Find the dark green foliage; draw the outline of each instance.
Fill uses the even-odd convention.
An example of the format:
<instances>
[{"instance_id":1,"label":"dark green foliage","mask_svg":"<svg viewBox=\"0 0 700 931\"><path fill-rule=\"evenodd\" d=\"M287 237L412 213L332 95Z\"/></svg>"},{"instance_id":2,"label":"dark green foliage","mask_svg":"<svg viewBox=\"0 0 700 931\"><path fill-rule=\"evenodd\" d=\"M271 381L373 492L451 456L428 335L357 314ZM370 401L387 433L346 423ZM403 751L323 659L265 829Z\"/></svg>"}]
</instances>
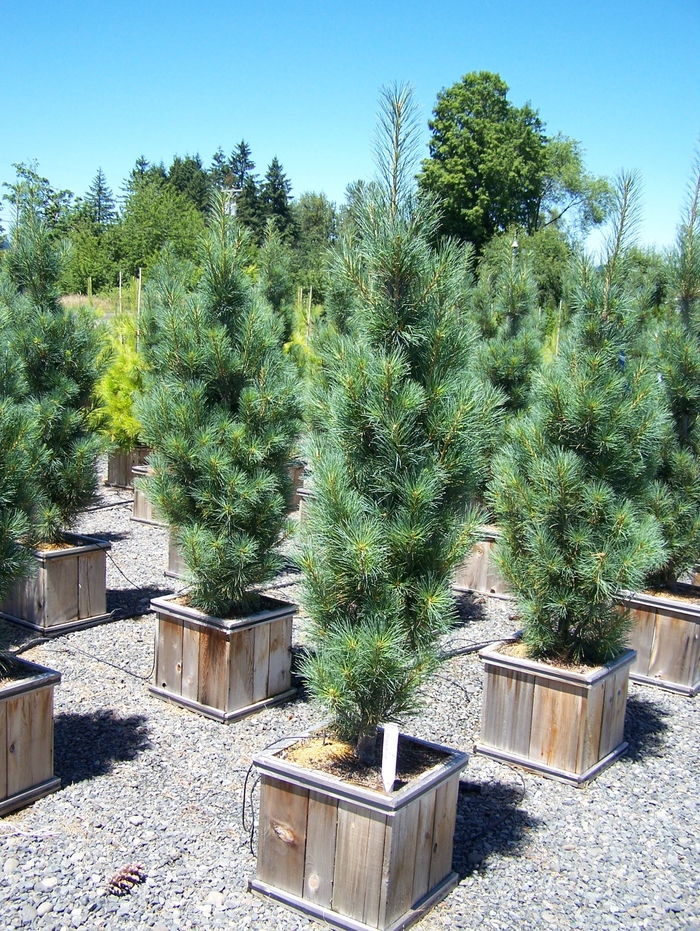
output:
<instances>
[{"instance_id":1,"label":"dark green foliage","mask_svg":"<svg viewBox=\"0 0 700 931\"><path fill-rule=\"evenodd\" d=\"M91 222L101 229L114 222L117 217L116 205L112 191L108 186L103 172L100 167L83 202L87 215Z\"/></svg>"},{"instance_id":2,"label":"dark green foliage","mask_svg":"<svg viewBox=\"0 0 700 931\"><path fill-rule=\"evenodd\" d=\"M42 446L43 463L38 478L43 497L38 531L41 539L54 540L73 523L79 512L94 499L97 483L96 461L103 442L90 425L93 391L100 374L100 352L101 334L93 317L84 311L72 312L65 310L58 300L57 282L61 269L60 255L52 241L51 232L36 210L28 208L20 215L20 222L13 230L12 245L5 267L7 278L3 288L11 330L11 346L22 367L23 399L31 411Z\"/></svg>"},{"instance_id":3,"label":"dark green foliage","mask_svg":"<svg viewBox=\"0 0 700 931\"><path fill-rule=\"evenodd\" d=\"M508 87L498 74L483 71L468 73L458 82L439 93L431 122L430 158L424 160L420 177L421 188L437 197L443 209L441 232L470 241L479 253L495 233L516 226L530 233L551 223L575 238L585 233L590 226L603 220L609 207L610 189L605 179L594 177L585 171L580 146L576 141L558 134L548 139L538 113L527 104L519 109L507 100Z\"/></svg>"},{"instance_id":4,"label":"dark green foliage","mask_svg":"<svg viewBox=\"0 0 700 931\"><path fill-rule=\"evenodd\" d=\"M413 694L435 662L439 639L455 618L450 575L471 544L472 533L481 515L471 504L484 468L484 439L492 430L499 396L476 380L472 371L474 339L465 313L471 251L455 243L432 247L439 217L411 191L414 113L409 92L399 88L385 95L380 153L380 181L364 188L356 203L356 225L339 243L330 269L335 288L347 294L347 333L328 342L311 412L315 436L310 449L315 497L310 507L300 557L305 576L305 603L319 649L305 667L313 694L333 714L336 727L355 736L403 713L416 700ZM376 678L377 687L348 667L349 660Z\"/></svg>"},{"instance_id":5,"label":"dark green foliage","mask_svg":"<svg viewBox=\"0 0 700 931\"><path fill-rule=\"evenodd\" d=\"M500 567L515 592L524 627L524 638L532 656L556 657L575 662L601 663L617 656L625 644L626 622L612 600L619 589L640 587L646 574L662 565L666 556L659 524L646 508L650 489L661 462L663 445L669 434L669 419L663 391L653 364L635 351L634 296L625 291L625 248L630 232L623 227L633 215L631 179L621 179L617 217L605 263L600 270L582 260L571 288L575 313L572 331L561 355L535 378L532 409L510 426L507 445L495 463L490 498L503 537L498 553Z\"/></svg>"},{"instance_id":6,"label":"dark green foliage","mask_svg":"<svg viewBox=\"0 0 700 931\"><path fill-rule=\"evenodd\" d=\"M275 220L270 219L267 224L264 239L257 256L260 289L264 296L283 323L283 339L286 343L291 338L294 288L292 275L293 255L291 248L284 240L279 231Z\"/></svg>"},{"instance_id":7,"label":"dark green foliage","mask_svg":"<svg viewBox=\"0 0 700 931\"><path fill-rule=\"evenodd\" d=\"M250 237L227 213L226 197L222 195L212 209L209 231L200 243L201 278L195 291L188 290L187 271L173 263L155 273L148 292L146 354L151 371L147 391L137 410L143 425L143 438L155 451L150 460L154 472L149 491L161 514L176 531L192 583L191 603L205 611L222 617L257 603L254 586L269 579L280 564L278 548L285 527L290 491L286 472L298 428L298 407L289 364L282 352L280 323L245 271L250 261Z\"/></svg>"},{"instance_id":8,"label":"dark green foliage","mask_svg":"<svg viewBox=\"0 0 700 931\"><path fill-rule=\"evenodd\" d=\"M183 158L176 156L167 172L167 183L184 196L202 213L206 211L211 195L211 188L209 176L204 169L200 158L198 154L194 156L187 155Z\"/></svg>"},{"instance_id":9,"label":"dark green foliage","mask_svg":"<svg viewBox=\"0 0 700 931\"><path fill-rule=\"evenodd\" d=\"M267 170L260 191L260 201L262 213L266 220L272 218L282 234L287 233L290 229L292 221L291 208L291 183L286 176L278 159L274 156Z\"/></svg>"}]
</instances>

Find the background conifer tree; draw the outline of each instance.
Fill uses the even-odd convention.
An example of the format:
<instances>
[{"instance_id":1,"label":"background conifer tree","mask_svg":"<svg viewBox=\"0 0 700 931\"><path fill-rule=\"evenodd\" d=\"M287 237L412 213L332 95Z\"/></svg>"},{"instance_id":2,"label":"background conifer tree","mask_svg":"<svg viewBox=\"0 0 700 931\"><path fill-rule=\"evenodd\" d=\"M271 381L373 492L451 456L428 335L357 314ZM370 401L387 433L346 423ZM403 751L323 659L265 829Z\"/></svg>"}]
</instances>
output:
<instances>
[{"instance_id":1,"label":"background conifer tree","mask_svg":"<svg viewBox=\"0 0 700 931\"><path fill-rule=\"evenodd\" d=\"M224 194L213 203L209 228L200 245L201 278L194 292L188 288L187 271L173 261L158 269L149 285L146 357L151 370L146 393L138 408L145 441L155 450L150 459L154 473L149 489L153 502L177 535L192 584L190 603L208 613L223 617L258 604L254 586L269 579L280 565L279 546L282 540L291 493L287 470L298 429L298 405L291 364L283 354L281 324L259 290L254 289L247 271L250 260L250 235L229 215Z\"/></svg>"},{"instance_id":2,"label":"background conifer tree","mask_svg":"<svg viewBox=\"0 0 700 931\"><path fill-rule=\"evenodd\" d=\"M357 744L360 758L372 760L378 723L396 719L416 705L419 686L437 661L439 639L456 616L450 581L453 570L471 544L473 531L482 514L471 503L482 473L484 441L493 424L499 396L472 376L474 344L467 318L466 289L471 252L455 242L433 248L439 218L432 205L415 197L413 182L416 153L415 114L410 90L400 86L384 93L377 144L378 182L363 188L356 205L356 227L343 237L332 262L331 275L338 289L346 293L349 310L348 335L340 335L327 346L311 416L315 434L310 450L315 490L299 560L305 574L305 605L312 621L317 650L304 667L312 694L330 712L335 730Z\"/></svg>"},{"instance_id":3,"label":"background conifer tree","mask_svg":"<svg viewBox=\"0 0 700 931\"><path fill-rule=\"evenodd\" d=\"M647 496L658 469L669 422L663 391L653 366L638 350L635 295L626 290L625 254L634 220L634 178L619 180L615 217L602 269L582 258L575 270L571 291L575 315L570 336L560 355L535 378L532 409L511 424L507 446L496 461L489 495L502 536L498 553L500 567L516 595L526 643L532 656L554 656L576 662L603 663L619 654L625 645L626 621L613 602L619 588L638 588L649 571L662 565L666 554L659 525L646 509Z\"/></svg>"},{"instance_id":4,"label":"background conifer tree","mask_svg":"<svg viewBox=\"0 0 700 931\"><path fill-rule=\"evenodd\" d=\"M37 531L41 540L53 541L59 538L62 531L70 527L81 510L94 500L97 486L97 460L103 441L92 426L91 415L95 385L101 373L100 351L102 336L95 319L85 308L69 312L59 301L58 282L62 267L62 255L39 211L29 205L20 212L20 220L13 230L11 246L4 264L5 281L1 289L11 329L10 345L22 367L24 398L36 420L44 463L38 475L42 499Z\"/></svg>"}]
</instances>

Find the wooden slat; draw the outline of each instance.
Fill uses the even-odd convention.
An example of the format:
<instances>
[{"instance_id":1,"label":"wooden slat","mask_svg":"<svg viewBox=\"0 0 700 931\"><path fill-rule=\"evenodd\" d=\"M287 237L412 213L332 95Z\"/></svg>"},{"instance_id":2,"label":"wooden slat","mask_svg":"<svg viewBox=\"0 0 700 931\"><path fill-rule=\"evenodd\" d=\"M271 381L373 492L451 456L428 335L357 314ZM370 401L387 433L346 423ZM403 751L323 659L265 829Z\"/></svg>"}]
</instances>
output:
<instances>
[{"instance_id":1,"label":"wooden slat","mask_svg":"<svg viewBox=\"0 0 700 931\"><path fill-rule=\"evenodd\" d=\"M624 726L629 676L629 667L625 667L606 680L601 729L601 738L599 752L601 760L624 740Z\"/></svg>"},{"instance_id":2,"label":"wooden slat","mask_svg":"<svg viewBox=\"0 0 700 931\"><path fill-rule=\"evenodd\" d=\"M155 687L165 689L177 695L181 694L182 686L183 630L182 623L171 619L163 615L158 615L158 629L156 650Z\"/></svg>"},{"instance_id":3,"label":"wooden slat","mask_svg":"<svg viewBox=\"0 0 700 931\"><path fill-rule=\"evenodd\" d=\"M225 630L208 626L201 628L199 643L199 689L198 702L222 710L228 709L230 668L229 669L230 646Z\"/></svg>"},{"instance_id":4,"label":"wooden slat","mask_svg":"<svg viewBox=\"0 0 700 931\"><path fill-rule=\"evenodd\" d=\"M46 571L43 562L37 560L36 569L24 582L19 584L17 602L17 616L39 626L44 626L44 609L46 598Z\"/></svg>"},{"instance_id":5,"label":"wooden slat","mask_svg":"<svg viewBox=\"0 0 700 931\"><path fill-rule=\"evenodd\" d=\"M532 673L521 673L514 670L500 669L487 665L485 669L484 692L482 707L482 741L485 745L504 750L517 755L527 756L529 752L535 687Z\"/></svg>"},{"instance_id":6,"label":"wooden slat","mask_svg":"<svg viewBox=\"0 0 700 931\"><path fill-rule=\"evenodd\" d=\"M241 630L233 630L230 635L230 671L228 689L228 704L226 710L231 711L249 706L253 703L254 685L253 667L255 655L255 628L248 628Z\"/></svg>"},{"instance_id":7,"label":"wooden slat","mask_svg":"<svg viewBox=\"0 0 700 931\"><path fill-rule=\"evenodd\" d=\"M45 561L45 624L49 627L77 620L79 616L78 581L78 554L72 554L61 559L55 558Z\"/></svg>"},{"instance_id":8,"label":"wooden slat","mask_svg":"<svg viewBox=\"0 0 700 931\"><path fill-rule=\"evenodd\" d=\"M487 550L485 592L501 595L511 593L508 584L502 575L494 559L493 552L496 541L489 541Z\"/></svg>"},{"instance_id":9,"label":"wooden slat","mask_svg":"<svg viewBox=\"0 0 700 931\"><path fill-rule=\"evenodd\" d=\"M257 624L254 630L254 647L253 670L252 702L262 701L268 697L268 686L270 643L270 623Z\"/></svg>"},{"instance_id":10,"label":"wooden slat","mask_svg":"<svg viewBox=\"0 0 700 931\"><path fill-rule=\"evenodd\" d=\"M394 817L387 819L387 828L382 875L382 889L378 924L379 928L386 928L410 909L413 903L413 890L416 860L417 842L420 802L417 800L398 811Z\"/></svg>"},{"instance_id":11,"label":"wooden slat","mask_svg":"<svg viewBox=\"0 0 700 931\"><path fill-rule=\"evenodd\" d=\"M577 761L576 772L580 774L585 773L601 759L600 748L602 722L605 692L604 681L593 685L587 694L584 712L582 716L582 730Z\"/></svg>"},{"instance_id":12,"label":"wooden slat","mask_svg":"<svg viewBox=\"0 0 700 931\"><path fill-rule=\"evenodd\" d=\"M648 670L645 674L653 678L690 686L694 685L695 674L698 652L698 621L676 616L671 611L660 606L656 612L653 643L649 659Z\"/></svg>"},{"instance_id":13,"label":"wooden slat","mask_svg":"<svg viewBox=\"0 0 700 931\"><path fill-rule=\"evenodd\" d=\"M333 894L333 908L341 914L358 920L377 928L387 818L378 812L341 800L338 804L338 824Z\"/></svg>"},{"instance_id":14,"label":"wooden slat","mask_svg":"<svg viewBox=\"0 0 700 931\"><path fill-rule=\"evenodd\" d=\"M533 703L529 759L569 772L575 772L578 758L579 724L583 710L584 690L575 684L563 681L559 682L537 677L536 682Z\"/></svg>"},{"instance_id":15,"label":"wooden slat","mask_svg":"<svg viewBox=\"0 0 700 931\"><path fill-rule=\"evenodd\" d=\"M47 780L53 775L53 687L45 687L7 699L7 795L11 796Z\"/></svg>"},{"instance_id":16,"label":"wooden slat","mask_svg":"<svg viewBox=\"0 0 700 931\"><path fill-rule=\"evenodd\" d=\"M646 610L641 607L631 607L629 611L629 618L631 623L628 641L628 645L637 652L637 658L632 668L637 673L641 675L649 675L649 665L654 642L656 623L656 613L654 609ZM624 610L621 605L620 610Z\"/></svg>"},{"instance_id":17,"label":"wooden slat","mask_svg":"<svg viewBox=\"0 0 700 931\"><path fill-rule=\"evenodd\" d=\"M88 618L106 614L106 557L103 551L86 552L78 555L79 614L79 618Z\"/></svg>"},{"instance_id":18,"label":"wooden slat","mask_svg":"<svg viewBox=\"0 0 700 931\"><path fill-rule=\"evenodd\" d=\"M181 683L180 694L185 698L194 701L198 701L199 663L200 639L200 630L197 625L185 623L183 624L182 643L181 676Z\"/></svg>"},{"instance_id":19,"label":"wooden slat","mask_svg":"<svg viewBox=\"0 0 700 931\"><path fill-rule=\"evenodd\" d=\"M270 697L288 690L291 686L291 653L292 631L292 617L288 616L272 622L270 626L269 661L268 693Z\"/></svg>"},{"instance_id":20,"label":"wooden slat","mask_svg":"<svg viewBox=\"0 0 700 931\"><path fill-rule=\"evenodd\" d=\"M337 828L337 817L338 799L311 790L309 794L304 879L303 898L323 907L330 907L332 902Z\"/></svg>"},{"instance_id":21,"label":"wooden slat","mask_svg":"<svg viewBox=\"0 0 700 931\"><path fill-rule=\"evenodd\" d=\"M8 797L7 787L7 759L8 753L7 714L7 699L0 701L0 801Z\"/></svg>"},{"instance_id":22,"label":"wooden slat","mask_svg":"<svg viewBox=\"0 0 700 931\"><path fill-rule=\"evenodd\" d=\"M309 794L307 790L264 775L261 779L260 812L257 872L258 879L299 897L303 896L307 819Z\"/></svg>"},{"instance_id":23,"label":"wooden slat","mask_svg":"<svg viewBox=\"0 0 700 931\"><path fill-rule=\"evenodd\" d=\"M436 789L432 852L429 877L429 891L448 875L451 870L459 779L459 773L455 775Z\"/></svg>"},{"instance_id":24,"label":"wooden slat","mask_svg":"<svg viewBox=\"0 0 700 931\"><path fill-rule=\"evenodd\" d=\"M435 814L436 791L432 791L418 800L419 808L416 835L416 852L413 883L412 905L425 896L428 892L430 880L430 868L432 855Z\"/></svg>"}]
</instances>

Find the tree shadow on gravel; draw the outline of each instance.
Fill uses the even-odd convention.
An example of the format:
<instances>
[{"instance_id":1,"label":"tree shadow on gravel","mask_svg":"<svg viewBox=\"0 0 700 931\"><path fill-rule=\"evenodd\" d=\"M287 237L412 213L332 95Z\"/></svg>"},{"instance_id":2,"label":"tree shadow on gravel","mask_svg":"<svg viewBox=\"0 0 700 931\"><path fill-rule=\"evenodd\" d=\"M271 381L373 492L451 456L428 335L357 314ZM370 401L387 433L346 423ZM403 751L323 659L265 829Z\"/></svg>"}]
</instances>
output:
<instances>
[{"instance_id":1,"label":"tree shadow on gravel","mask_svg":"<svg viewBox=\"0 0 700 931\"><path fill-rule=\"evenodd\" d=\"M109 613L116 612L117 618L129 617L139 614L149 613L151 598L165 596L174 592L175 588L171 583L166 586L162 587L151 586L136 588L114 589L107 589L107 609Z\"/></svg>"},{"instance_id":2,"label":"tree shadow on gravel","mask_svg":"<svg viewBox=\"0 0 700 931\"><path fill-rule=\"evenodd\" d=\"M142 715L134 715L124 718L118 716L110 709L101 709L91 714L63 713L56 715L54 725L55 769L64 786L110 773L115 763L133 760L143 751L152 746L147 733L148 719Z\"/></svg>"},{"instance_id":3,"label":"tree shadow on gravel","mask_svg":"<svg viewBox=\"0 0 700 931\"><path fill-rule=\"evenodd\" d=\"M463 879L477 870L490 855L515 856L521 855L529 843L528 835L539 827L541 822L519 808L524 796L524 788L497 782L480 782L460 781L452 867Z\"/></svg>"},{"instance_id":4,"label":"tree shadow on gravel","mask_svg":"<svg viewBox=\"0 0 700 931\"><path fill-rule=\"evenodd\" d=\"M665 736L668 729L668 725L665 720L670 713L661 708L650 698L632 695L628 697L625 721L625 738L629 743L629 747L623 759L628 761L635 762L649 756L657 757L663 755L666 743Z\"/></svg>"},{"instance_id":5,"label":"tree shadow on gravel","mask_svg":"<svg viewBox=\"0 0 700 931\"><path fill-rule=\"evenodd\" d=\"M105 542L113 543L122 541L129 538L130 534L128 532L101 530L98 532L82 532L79 534L96 543Z\"/></svg>"},{"instance_id":6,"label":"tree shadow on gravel","mask_svg":"<svg viewBox=\"0 0 700 931\"><path fill-rule=\"evenodd\" d=\"M471 622L485 619L488 613L487 608L488 601L487 596L474 592L455 592L458 618L457 627Z\"/></svg>"}]
</instances>

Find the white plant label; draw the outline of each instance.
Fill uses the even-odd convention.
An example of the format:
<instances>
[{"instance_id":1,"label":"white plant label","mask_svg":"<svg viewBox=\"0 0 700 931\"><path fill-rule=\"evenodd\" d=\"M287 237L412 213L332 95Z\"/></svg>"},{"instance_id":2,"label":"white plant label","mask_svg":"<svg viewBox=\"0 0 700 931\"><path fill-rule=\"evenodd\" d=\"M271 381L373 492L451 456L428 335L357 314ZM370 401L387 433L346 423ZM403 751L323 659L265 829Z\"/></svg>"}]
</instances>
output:
<instances>
[{"instance_id":1,"label":"white plant label","mask_svg":"<svg viewBox=\"0 0 700 931\"><path fill-rule=\"evenodd\" d=\"M398 724L387 724L383 726L382 781L386 792L388 793L392 791L396 779L397 757L398 751L399 729Z\"/></svg>"}]
</instances>

